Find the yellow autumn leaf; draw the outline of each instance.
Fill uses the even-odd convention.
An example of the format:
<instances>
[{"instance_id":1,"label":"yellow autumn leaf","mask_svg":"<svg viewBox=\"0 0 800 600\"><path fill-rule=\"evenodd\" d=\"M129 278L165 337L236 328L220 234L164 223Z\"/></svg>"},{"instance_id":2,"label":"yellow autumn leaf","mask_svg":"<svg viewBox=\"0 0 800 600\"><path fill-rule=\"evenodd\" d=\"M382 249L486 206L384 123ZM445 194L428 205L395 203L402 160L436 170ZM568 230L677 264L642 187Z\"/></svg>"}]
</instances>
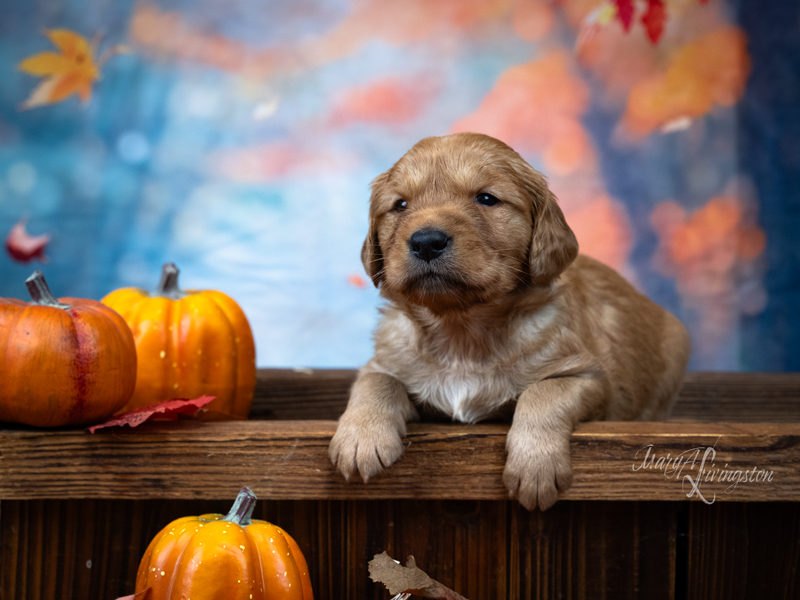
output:
<instances>
[{"instance_id":1,"label":"yellow autumn leaf","mask_svg":"<svg viewBox=\"0 0 800 600\"><path fill-rule=\"evenodd\" d=\"M91 60L93 52L90 42L84 37L67 29L54 29L52 30L46 30L46 34L57 48L59 48L65 57L72 58L88 57Z\"/></svg>"},{"instance_id":2,"label":"yellow autumn leaf","mask_svg":"<svg viewBox=\"0 0 800 600\"><path fill-rule=\"evenodd\" d=\"M18 66L19 70L37 76L44 76L53 75L67 71L70 67L72 63L69 59L59 54L51 52L45 52L32 56L20 62Z\"/></svg>"},{"instance_id":3,"label":"yellow autumn leaf","mask_svg":"<svg viewBox=\"0 0 800 600\"><path fill-rule=\"evenodd\" d=\"M77 95L85 104L90 99L93 83L100 79L100 70L105 61L112 55L127 50L120 46L115 46L98 61L94 59L95 47L84 37L67 29L45 30L46 35L60 52L42 52L26 58L18 64L18 70L32 75L45 78L22 104L20 108L25 109L58 103L73 95Z\"/></svg>"}]
</instances>

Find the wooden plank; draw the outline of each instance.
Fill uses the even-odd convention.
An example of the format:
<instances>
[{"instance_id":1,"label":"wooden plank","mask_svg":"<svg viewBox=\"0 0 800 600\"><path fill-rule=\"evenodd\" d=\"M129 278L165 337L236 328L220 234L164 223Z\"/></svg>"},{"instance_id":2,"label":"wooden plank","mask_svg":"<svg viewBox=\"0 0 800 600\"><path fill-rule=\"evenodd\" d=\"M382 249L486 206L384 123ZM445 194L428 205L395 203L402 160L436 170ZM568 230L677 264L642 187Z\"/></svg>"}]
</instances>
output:
<instances>
[{"instance_id":1,"label":"wooden plank","mask_svg":"<svg viewBox=\"0 0 800 600\"><path fill-rule=\"evenodd\" d=\"M349 391L357 372L351 369L305 369L301 370L283 369L258 369L256 388L250 415L251 419L303 420L311 419L336 420L344 410L349 396Z\"/></svg>"},{"instance_id":2,"label":"wooden plank","mask_svg":"<svg viewBox=\"0 0 800 600\"><path fill-rule=\"evenodd\" d=\"M644 598L653 600L674 598L676 508L681 504L660 502L567 502L557 504L546 512L529 512L517 505L512 505L509 529L514 536L509 565L510 597L524 599L590 598L616 600Z\"/></svg>"},{"instance_id":3,"label":"wooden plank","mask_svg":"<svg viewBox=\"0 0 800 600\"><path fill-rule=\"evenodd\" d=\"M0 516L0 539L2 543L2 560L0 564L0 598L35 600L71 600L77 598L93 598L108 600L133 593L138 565L150 540L169 522L182 516L228 511L231 501L32 500L28 501L3 501ZM279 511L283 517L298 509L302 514L318 508L307 503L270 503L270 512ZM305 552L307 546L307 530L298 527L299 532L292 531ZM255 516L260 519L266 511L267 503L259 503ZM319 573L313 564L309 568L315 584L319 585Z\"/></svg>"},{"instance_id":4,"label":"wooden plank","mask_svg":"<svg viewBox=\"0 0 800 600\"><path fill-rule=\"evenodd\" d=\"M708 422L766 422L795 423L800 422L800 373L760 373L694 372L687 374L678 400L672 414L673 419L685 419Z\"/></svg>"},{"instance_id":5,"label":"wooden plank","mask_svg":"<svg viewBox=\"0 0 800 600\"><path fill-rule=\"evenodd\" d=\"M471 599L504 599L607 598L617 600L640 597L669 598L674 536L674 503L566 502L545 513L530 513L509 501L259 501L254 516L272 521L291 533L306 556L316 600L385 600L389 596L384 587L369 580L367 562L383 549L403 561L411 553L429 574ZM3 558L0 562L0 598L34 600L89 598L108 600L132 593L139 561L149 541L165 525L178 517L226 511L231 501L34 500L30 501L4 501L0 522Z\"/></svg>"},{"instance_id":6,"label":"wooden plank","mask_svg":"<svg viewBox=\"0 0 800 600\"><path fill-rule=\"evenodd\" d=\"M762 510L763 505L732 503L711 507L696 504L688 506L689 517L687 534L688 544L686 589L681 591L680 597L696 600L745 600L750 598L795 599L800 595L800 503L772 503L769 510Z\"/></svg>"},{"instance_id":7,"label":"wooden plank","mask_svg":"<svg viewBox=\"0 0 800 600\"><path fill-rule=\"evenodd\" d=\"M423 568L469 598L553 599L558 598L694 598L706 600L748 598L798 598L800 547L800 506L796 503L719 503L714 505L649 502L561 502L545 513L526 511L511 501L354 501L259 501L255 516L279 524L294 536L307 558L317 600L349 598L383 600L389 596L383 587L368 580L367 560L384 549L402 560L412 553ZM226 511L231 501L4 500L0 517L0 597L33 600L84 598L112 599L133 592L137 565L149 541L164 525L181 516ZM676 511L688 511L687 530L676 527ZM676 557L676 535L685 538L689 552ZM673 590L676 570L686 574L679 589Z\"/></svg>"},{"instance_id":8,"label":"wooden plank","mask_svg":"<svg viewBox=\"0 0 800 600\"><path fill-rule=\"evenodd\" d=\"M93 435L73 430L47 431L24 428L0 431L0 499L71 498L119 498L123 499L180 498L227 499L243 485L250 485L260 497L278 499L421 499L500 500L507 497L501 478L504 464L506 425L411 424L406 441L406 454L399 462L367 484L345 482L328 463L327 448L336 424L330 421L251 421L214 423L186 421L146 424L134 430L120 428ZM800 424L774 424L619 422L582 423L573 435L571 449L576 480L564 499L581 500L655 500L764 501L796 500L800 491ZM771 473L769 481L749 481L735 485L717 480L721 473L730 474ZM704 453L709 452L696 494L688 478L696 479ZM676 469L675 457L683 458L683 470Z\"/></svg>"},{"instance_id":9,"label":"wooden plank","mask_svg":"<svg viewBox=\"0 0 800 600\"><path fill-rule=\"evenodd\" d=\"M800 373L708 373L692 372L687 375L672 415L672 420L691 420L705 422L800 422ZM352 383L356 374L356 370L308 370L262 369L258 371L256 392L251 415L252 419L302 420L309 419L336 420L344 410Z\"/></svg>"}]
</instances>

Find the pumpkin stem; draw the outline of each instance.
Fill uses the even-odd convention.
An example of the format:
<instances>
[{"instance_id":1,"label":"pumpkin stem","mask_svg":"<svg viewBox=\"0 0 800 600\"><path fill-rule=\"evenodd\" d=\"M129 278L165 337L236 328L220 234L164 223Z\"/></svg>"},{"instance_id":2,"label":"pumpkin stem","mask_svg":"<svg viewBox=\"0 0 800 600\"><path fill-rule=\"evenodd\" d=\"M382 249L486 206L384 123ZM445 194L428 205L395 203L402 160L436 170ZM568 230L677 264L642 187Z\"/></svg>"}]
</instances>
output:
<instances>
[{"instance_id":1,"label":"pumpkin stem","mask_svg":"<svg viewBox=\"0 0 800 600\"><path fill-rule=\"evenodd\" d=\"M178 300L183 298L187 295L182 292L178 286L178 278L179 270L174 263L165 263L162 268L161 279L155 292L155 296L164 297L174 300Z\"/></svg>"},{"instance_id":2,"label":"pumpkin stem","mask_svg":"<svg viewBox=\"0 0 800 600\"><path fill-rule=\"evenodd\" d=\"M69 305L59 302L52 293L48 285L42 272L37 269L31 276L26 279L26 285L32 300L32 304L55 307L65 309L71 308Z\"/></svg>"},{"instance_id":3,"label":"pumpkin stem","mask_svg":"<svg viewBox=\"0 0 800 600\"><path fill-rule=\"evenodd\" d=\"M257 498L253 491L246 486L240 490L232 507L226 516L222 520L231 522L243 526L247 526L251 524L251 517L254 510Z\"/></svg>"}]
</instances>

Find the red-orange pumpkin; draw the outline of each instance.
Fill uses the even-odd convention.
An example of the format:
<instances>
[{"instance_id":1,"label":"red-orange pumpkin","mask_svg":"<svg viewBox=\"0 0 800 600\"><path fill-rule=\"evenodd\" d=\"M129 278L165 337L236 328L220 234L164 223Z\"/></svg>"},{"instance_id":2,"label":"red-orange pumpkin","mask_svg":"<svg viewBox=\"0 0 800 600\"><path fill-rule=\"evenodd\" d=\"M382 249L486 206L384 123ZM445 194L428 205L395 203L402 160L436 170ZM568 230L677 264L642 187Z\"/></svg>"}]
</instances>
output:
<instances>
[{"instance_id":1,"label":"red-orange pumpkin","mask_svg":"<svg viewBox=\"0 0 800 600\"><path fill-rule=\"evenodd\" d=\"M136 593L151 588L150 600L314 600L306 560L294 539L281 528L265 521L250 519L257 499L252 491L245 486L240 492L228 515L214 514L179 518L168 525L150 542L139 566L136 585Z\"/></svg>"},{"instance_id":2,"label":"red-orange pumpkin","mask_svg":"<svg viewBox=\"0 0 800 600\"><path fill-rule=\"evenodd\" d=\"M30 303L14 299L0 299L0 421L18 422L41 427L51 427L92 423L105 419L125 405L134 390L137 360L133 337L126 323L115 311L95 300L53 297L41 272L37 270L26 282L32 299Z\"/></svg>"},{"instance_id":3,"label":"red-orange pumpkin","mask_svg":"<svg viewBox=\"0 0 800 600\"><path fill-rule=\"evenodd\" d=\"M217 397L206 408L247 418L252 403L256 379L255 348L251 329L244 313L234 300L219 291L180 290L178 286L178 269L173 263L166 263L163 268L161 280L155 292L150 293L138 288L123 288L110 293L101 301L115 310L125 319L134 336L138 357L138 370L136 388L133 396L123 410L130 410L172 398L194 398L205 394Z\"/></svg>"}]
</instances>

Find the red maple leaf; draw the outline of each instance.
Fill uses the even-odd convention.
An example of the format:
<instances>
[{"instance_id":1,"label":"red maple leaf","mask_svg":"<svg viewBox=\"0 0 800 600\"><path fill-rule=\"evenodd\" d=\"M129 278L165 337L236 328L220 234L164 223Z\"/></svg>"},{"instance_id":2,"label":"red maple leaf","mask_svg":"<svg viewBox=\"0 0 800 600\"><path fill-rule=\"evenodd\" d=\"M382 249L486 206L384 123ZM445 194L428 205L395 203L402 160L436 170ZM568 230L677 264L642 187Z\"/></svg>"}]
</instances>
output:
<instances>
[{"instance_id":1,"label":"red maple leaf","mask_svg":"<svg viewBox=\"0 0 800 600\"><path fill-rule=\"evenodd\" d=\"M648 6L646 11L642 18L642 22L644 25L648 36L652 43L656 44L662 35L666 16L665 8L662 0L648 0Z\"/></svg>"},{"instance_id":2,"label":"red maple leaf","mask_svg":"<svg viewBox=\"0 0 800 600\"><path fill-rule=\"evenodd\" d=\"M44 251L50 240L50 236L46 234L37 236L33 236L28 233L26 229L26 219L24 218L13 226L5 240L5 246L8 253L15 261L26 263L36 259L43 263L47 261Z\"/></svg>"},{"instance_id":3,"label":"red maple leaf","mask_svg":"<svg viewBox=\"0 0 800 600\"><path fill-rule=\"evenodd\" d=\"M629 31L632 23L634 12L634 0L614 0L614 3L617 7L617 16L623 26L625 31Z\"/></svg>"},{"instance_id":4,"label":"red maple leaf","mask_svg":"<svg viewBox=\"0 0 800 600\"><path fill-rule=\"evenodd\" d=\"M151 419L168 420L177 420L179 415L183 414L187 415L195 413L203 406L214 400L215 396L202 396L196 399L175 399L167 400L145 407L134 409L100 424L87 428L93 435L97 429L109 427L127 425L131 427L135 427Z\"/></svg>"}]
</instances>

